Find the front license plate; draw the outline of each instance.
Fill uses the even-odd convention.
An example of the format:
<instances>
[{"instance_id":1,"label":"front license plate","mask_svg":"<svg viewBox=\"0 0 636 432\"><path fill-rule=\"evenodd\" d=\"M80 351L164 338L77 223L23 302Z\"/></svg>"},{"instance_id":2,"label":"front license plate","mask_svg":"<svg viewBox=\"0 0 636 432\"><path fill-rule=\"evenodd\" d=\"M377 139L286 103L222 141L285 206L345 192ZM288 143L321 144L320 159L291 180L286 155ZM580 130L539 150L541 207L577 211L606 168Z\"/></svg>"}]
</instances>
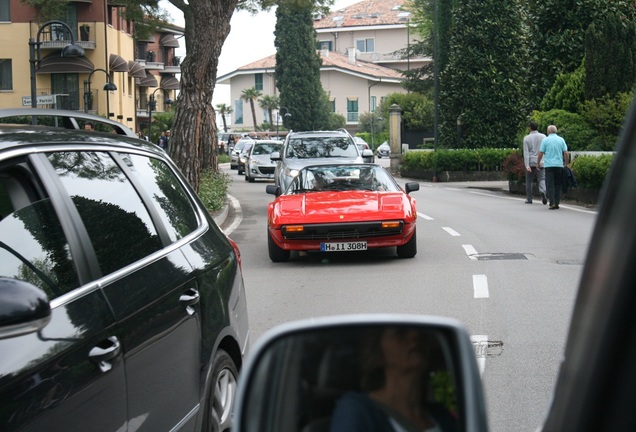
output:
<instances>
[{"instance_id":1,"label":"front license plate","mask_svg":"<svg viewBox=\"0 0 636 432\"><path fill-rule=\"evenodd\" d=\"M358 251L367 250L367 241L360 241L358 242L337 242L321 243L320 247L322 252L337 252L354 251Z\"/></svg>"}]
</instances>

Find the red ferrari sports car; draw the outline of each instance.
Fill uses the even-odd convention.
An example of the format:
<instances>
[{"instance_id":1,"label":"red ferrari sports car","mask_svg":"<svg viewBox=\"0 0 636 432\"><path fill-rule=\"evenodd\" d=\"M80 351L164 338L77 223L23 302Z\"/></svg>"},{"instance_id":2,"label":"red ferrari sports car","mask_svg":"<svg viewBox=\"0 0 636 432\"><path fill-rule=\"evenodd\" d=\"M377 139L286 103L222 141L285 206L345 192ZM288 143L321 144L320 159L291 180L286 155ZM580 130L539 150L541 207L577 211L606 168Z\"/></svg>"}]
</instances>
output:
<instances>
[{"instance_id":1,"label":"red ferrari sports car","mask_svg":"<svg viewBox=\"0 0 636 432\"><path fill-rule=\"evenodd\" d=\"M396 247L397 255L404 258L412 258L417 254L416 225L416 201L408 193L419 190L419 182L410 182L402 189L388 172L378 164L336 164L307 166L301 170L284 193L277 185L267 185L267 192L277 196L268 206L268 247L270 259L275 262L289 261L291 251L317 251L326 252L359 251L375 248Z\"/></svg>"}]
</instances>

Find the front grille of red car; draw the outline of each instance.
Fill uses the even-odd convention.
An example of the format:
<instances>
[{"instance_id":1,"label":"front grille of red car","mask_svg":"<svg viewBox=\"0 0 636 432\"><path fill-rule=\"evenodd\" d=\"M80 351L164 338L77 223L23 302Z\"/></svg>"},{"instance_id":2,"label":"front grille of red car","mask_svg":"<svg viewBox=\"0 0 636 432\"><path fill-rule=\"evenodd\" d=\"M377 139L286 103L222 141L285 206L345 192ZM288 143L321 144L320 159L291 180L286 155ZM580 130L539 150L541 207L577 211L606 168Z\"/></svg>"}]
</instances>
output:
<instances>
[{"instance_id":1,"label":"front grille of red car","mask_svg":"<svg viewBox=\"0 0 636 432\"><path fill-rule=\"evenodd\" d=\"M404 225L402 221L397 228L383 229L380 221L374 222L362 222L303 225L304 229L301 232L295 231L288 232L285 226L282 227L282 233L285 239L292 240L324 240L347 239L360 239L387 236L399 234L402 232Z\"/></svg>"}]
</instances>

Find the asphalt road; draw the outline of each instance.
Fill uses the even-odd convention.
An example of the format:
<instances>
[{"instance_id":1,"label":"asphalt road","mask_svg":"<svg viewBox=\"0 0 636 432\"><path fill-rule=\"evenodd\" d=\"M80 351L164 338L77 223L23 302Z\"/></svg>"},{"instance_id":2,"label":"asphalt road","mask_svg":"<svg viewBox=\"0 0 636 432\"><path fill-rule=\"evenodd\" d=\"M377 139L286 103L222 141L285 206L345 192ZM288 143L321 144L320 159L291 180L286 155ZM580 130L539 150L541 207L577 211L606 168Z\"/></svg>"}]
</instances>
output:
<instances>
[{"instance_id":1,"label":"asphalt road","mask_svg":"<svg viewBox=\"0 0 636 432\"><path fill-rule=\"evenodd\" d=\"M265 193L266 182L248 183L233 170L230 191L234 203L222 227L240 247L247 294L252 343L269 328L287 321L325 315L377 312L408 313L448 316L461 320L472 336L485 387L491 429L495 432L537 430L547 412L565 340L577 287L596 215L596 211L566 204L554 212L537 202L531 205L524 204L524 197L512 196L503 191L501 182L452 184L421 182L421 190L413 193L418 202L418 255L412 259L399 259L391 249L349 254L313 254L293 255L289 263L271 263L267 253L266 230L267 203L274 197Z\"/></svg>"}]
</instances>

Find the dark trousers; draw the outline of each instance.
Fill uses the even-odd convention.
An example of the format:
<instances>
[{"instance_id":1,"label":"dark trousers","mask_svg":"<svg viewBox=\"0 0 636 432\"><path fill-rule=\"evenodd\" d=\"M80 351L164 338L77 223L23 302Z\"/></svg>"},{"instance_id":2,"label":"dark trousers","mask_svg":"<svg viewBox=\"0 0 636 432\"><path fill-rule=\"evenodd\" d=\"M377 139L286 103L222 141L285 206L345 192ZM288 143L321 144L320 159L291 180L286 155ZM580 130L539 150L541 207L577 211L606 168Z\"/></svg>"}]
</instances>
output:
<instances>
[{"instance_id":1,"label":"dark trousers","mask_svg":"<svg viewBox=\"0 0 636 432\"><path fill-rule=\"evenodd\" d=\"M562 187L563 171L563 167L545 167L546 181L547 185L548 197L550 206L555 205L559 205L560 201L561 191Z\"/></svg>"}]
</instances>

